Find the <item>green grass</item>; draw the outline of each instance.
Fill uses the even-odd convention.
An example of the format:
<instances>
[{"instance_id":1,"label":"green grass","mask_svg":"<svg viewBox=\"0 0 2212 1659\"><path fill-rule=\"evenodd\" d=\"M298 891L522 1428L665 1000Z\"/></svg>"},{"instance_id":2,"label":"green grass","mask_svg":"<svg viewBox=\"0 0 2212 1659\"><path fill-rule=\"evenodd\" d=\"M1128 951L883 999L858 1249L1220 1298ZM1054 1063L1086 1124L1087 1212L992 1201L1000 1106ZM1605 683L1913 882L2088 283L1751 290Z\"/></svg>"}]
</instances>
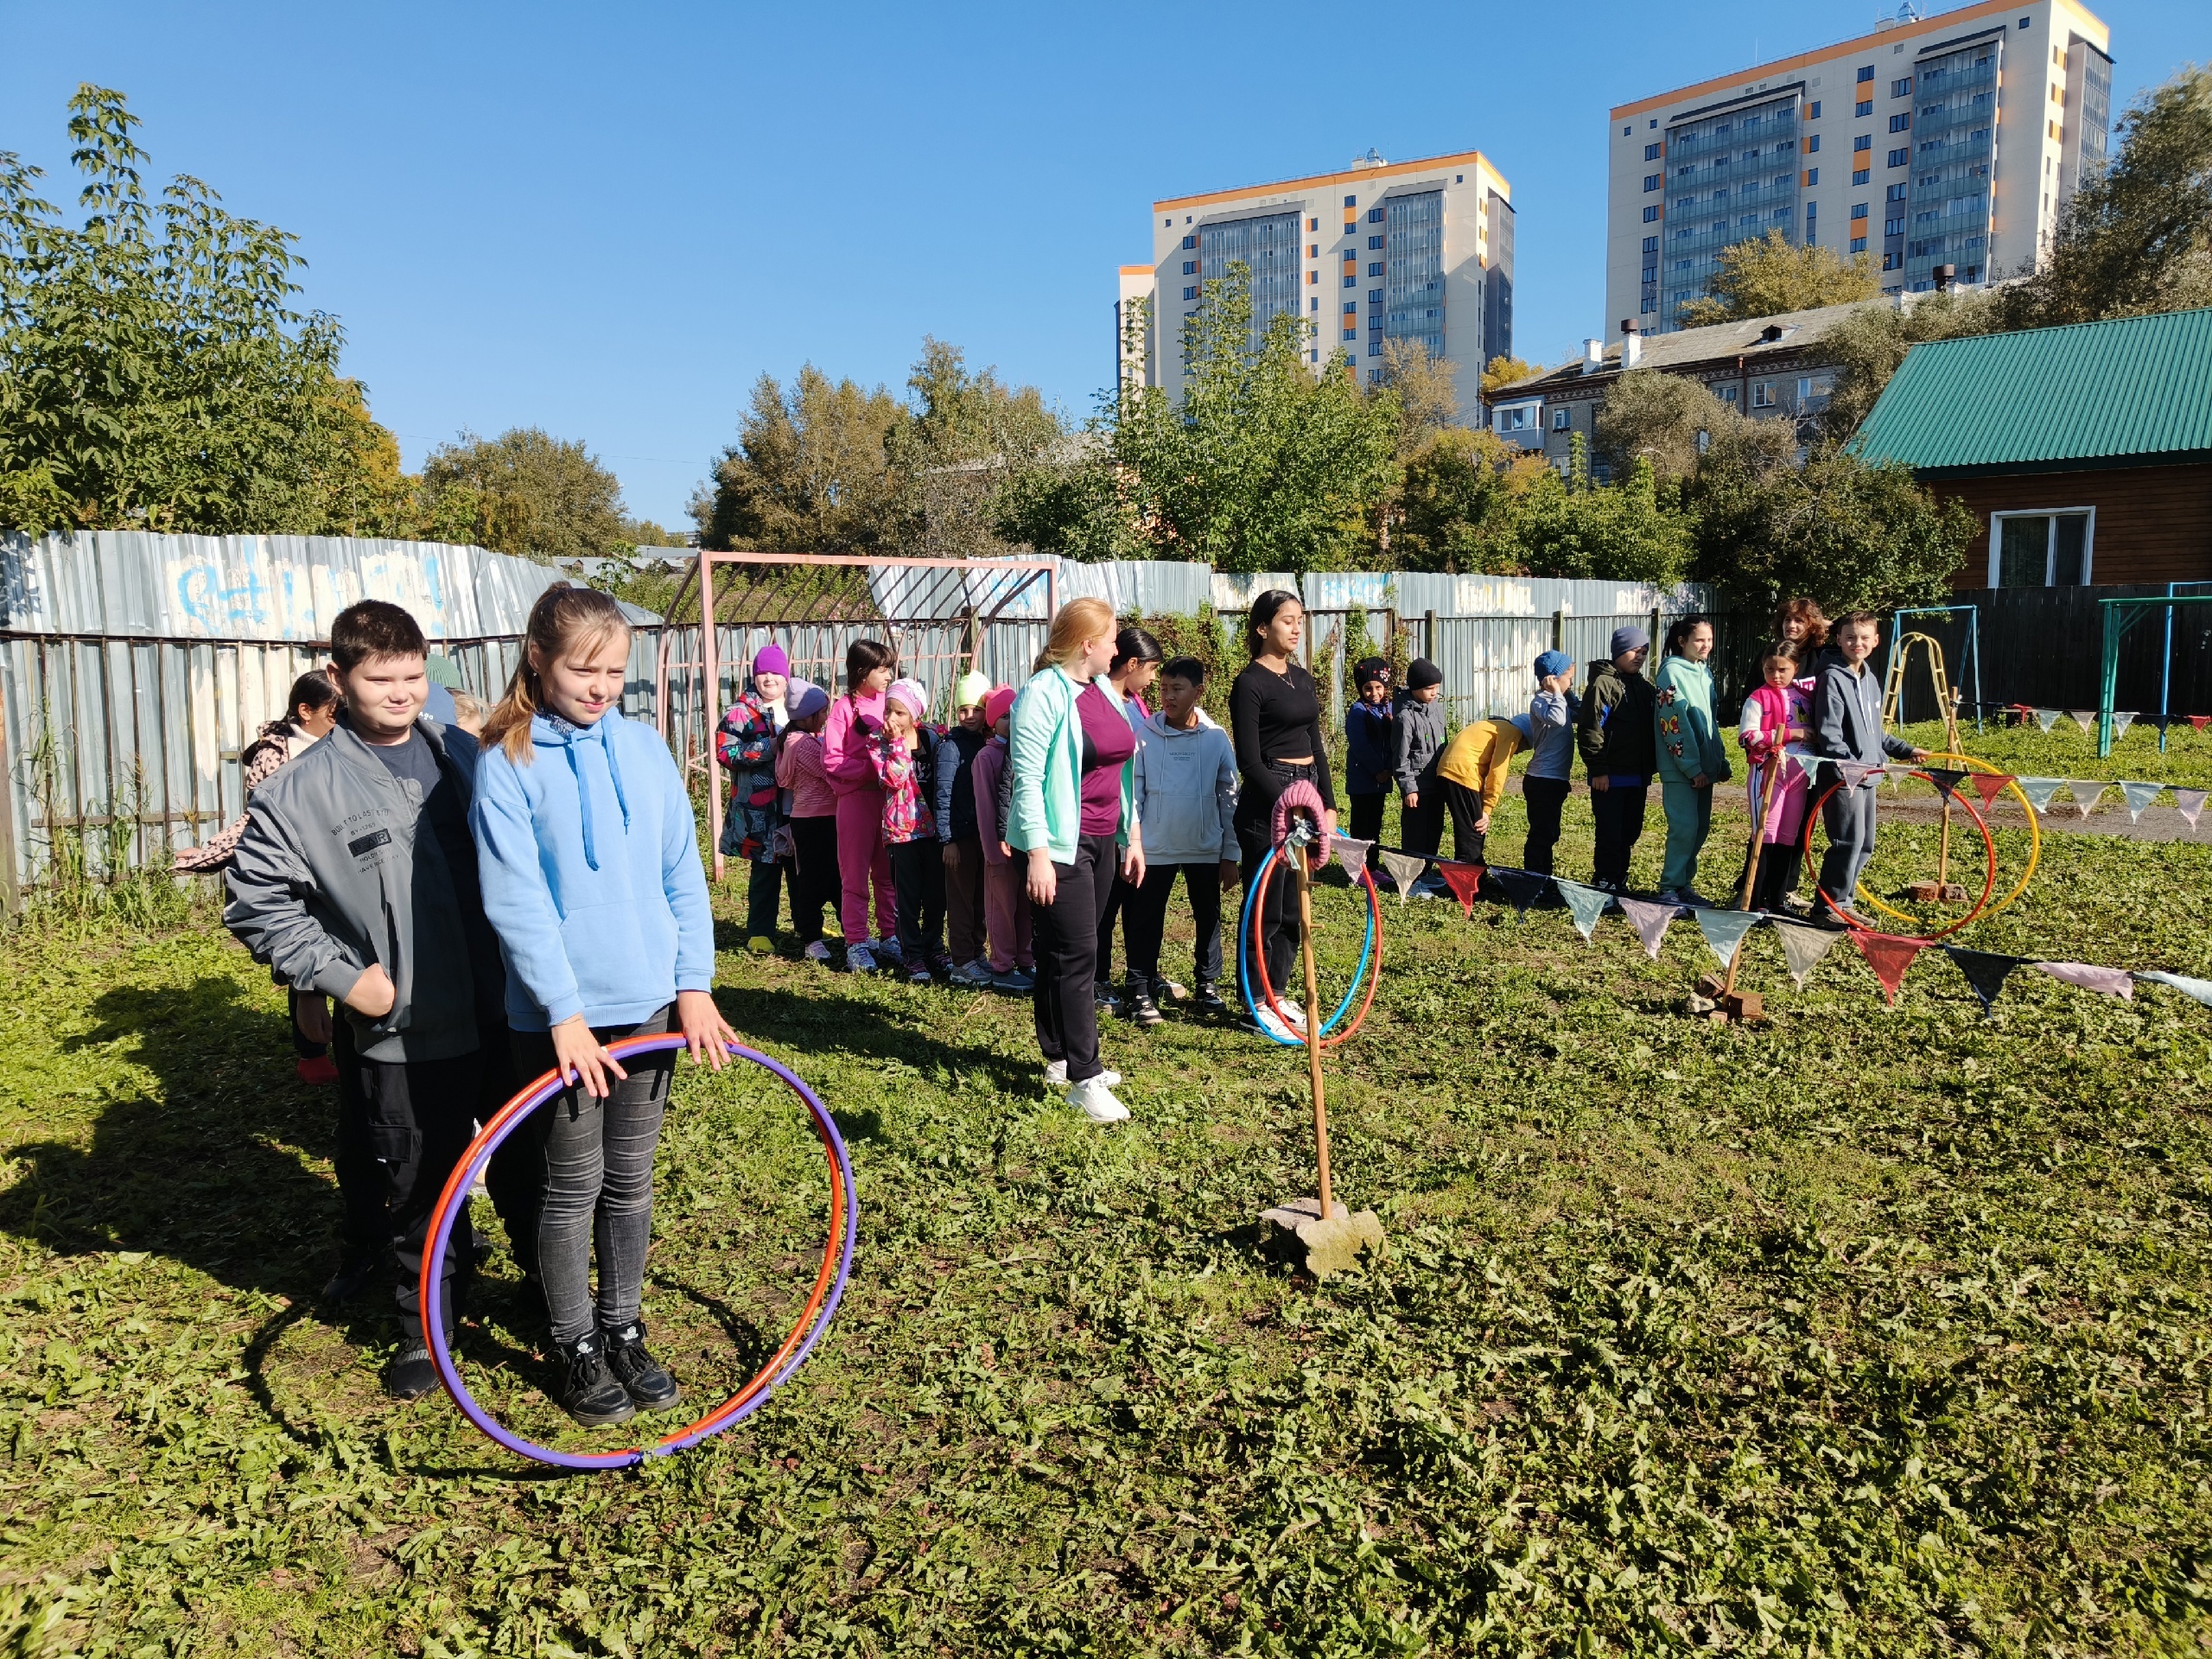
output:
<instances>
[{"instance_id":1,"label":"green grass","mask_svg":"<svg viewBox=\"0 0 2212 1659\"><path fill-rule=\"evenodd\" d=\"M725 953L723 1001L741 1031L795 1065L835 1105L855 1150L862 1231L851 1298L816 1358L759 1418L696 1452L626 1474L552 1478L498 1452L440 1398L394 1408L376 1386L391 1331L371 1304L335 1319L312 1301L335 1247L329 1097L293 1084L279 1000L264 975L213 930L41 929L0 946L0 1651L17 1654L1440 1653L2202 1654L2212 1603L2208 1251L2212 1249L2212 1012L2156 986L2122 1003L2022 971L1986 1021L1948 962L1923 957L1891 1011L1847 946L1791 988L1771 937L1752 935L1745 982L1770 995L1770 1027L1718 1028L1681 1012L1704 954L1694 927L1676 926L1654 963L1616 918L1586 948L1560 912L1389 908L1388 966L1369 1027L1329 1062L1339 1192L1383 1213L1391 1251L1376 1269L1319 1287L1262 1255L1254 1212L1309 1187L1309 1108L1300 1057L1204 1027L1106 1031L1135 1121L1096 1131L1041 1092L1025 1007ZM754 1081L683 1072L664 1146L648 1313L695 1396L772 1346L810 1276L827 1194L797 1109ZM1966 936L1981 948L2212 974L2212 883L2206 846L2054 836L2030 898ZM462 1350L487 1402L549 1434L535 1328L502 1255ZM1357 941L1348 896L1324 893L1325 972L1339 984ZM1929 832L1885 830L1883 881L1919 874ZM1577 796L1561 869L1587 873L1587 819ZM1519 804L1508 800L1495 854L1518 861Z\"/></svg>"},{"instance_id":2,"label":"green grass","mask_svg":"<svg viewBox=\"0 0 2212 1659\"><path fill-rule=\"evenodd\" d=\"M2070 718L2062 717L2047 734L2033 721L2004 727L1988 721L1978 734L1970 721L1961 721L1961 740L1967 753L2018 775L2160 782L2171 786L2212 788L2212 732L2200 733L2183 723L2170 728L2165 753L2160 753L2156 728L2139 721L2116 740L2110 757L2098 757L2096 730L2084 734ZM1939 751L1947 747L1942 722L1931 721L1904 728L1900 734L1919 746Z\"/></svg>"}]
</instances>

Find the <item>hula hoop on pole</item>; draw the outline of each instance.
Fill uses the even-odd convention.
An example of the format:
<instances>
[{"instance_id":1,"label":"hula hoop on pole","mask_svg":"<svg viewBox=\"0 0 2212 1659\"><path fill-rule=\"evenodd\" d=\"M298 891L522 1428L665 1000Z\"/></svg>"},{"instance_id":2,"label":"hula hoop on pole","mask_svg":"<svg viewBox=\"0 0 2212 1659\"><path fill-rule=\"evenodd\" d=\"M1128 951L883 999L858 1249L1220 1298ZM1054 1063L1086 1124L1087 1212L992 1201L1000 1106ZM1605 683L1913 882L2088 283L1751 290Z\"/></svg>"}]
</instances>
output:
<instances>
[{"instance_id":1,"label":"hula hoop on pole","mask_svg":"<svg viewBox=\"0 0 2212 1659\"><path fill-rule=\"evenodd\" d=\"M1988 907L1995 887L1997 866L1994 837L1985 818L1972 803L1961 798L1957 801L1982 834L1986 849L1985 887L1981 896L1967 913L1947 926L1930 934L1895 936L1913 938L1924 946L1955 934L1980 917ZM1807 808L1801 856L1808 866L1812 864L1811 850L1813 827L1827 799L1844 785L1840 777L1827 787ZM1876 935L1882 931L1870 926L1842 906L1821 886L1815 873L1815 889L1830 912L1852 931ZM1856 890L1888 913L1916 925L1919 920L1875 899L1861 882ZM1915 768L1907 773L1934 784L1925 772ZM1886 770L1876 767L1869 776Z\"/></svg>"},{"instance_id":2,"label":"hula hoop on pole","mask_svg":"<svg viewBox=\"0 0 2212 1659\"><path fill-rule=\"evenodd\" d=\"M2016 779L1988 763L1960 753L1929 754L1930 762L1957 762L1986 775L2006 776L2005 791L2018 798L2028 823L2030 845L2027 866L2016 885L2004 897L1989 905L1978 914L1982 918L1999 914L2022 897L2038 868L2042 847L2040 817L2018 785ZM1917 925L1918 919L1884 902L1861 886L1859 895L1885 914Z\"/></svg>"},{"instance_id":3,"label":"hula hoop on pole","mask_svg":"<svg viewBox=\"0 0 2212 1659\"><path fill-rule=\"evenodd\" d=\"M599 1453L570 1453L539 1445L506 1430L486 1412L464 1385L443 1334L442 1270L452 1230L467 1211L466 1195L500 1145L537 1109L568 1087L555 1069L518 1090L482 1128L448 1179L433 1211L417 1287L424 1338L441 1380L462 1414L495 1442L521 1455L560 1468L580 1470L624 1468L689 1448L747 1418L799 1368L829 1326L844 1294L857 1236L850 1159L827 1107L794 1072L769 1057L733 1041L726 1046L730 1055L761 1066L785 1082L806 1106L830 1163L830 1230L812 1292L788 1335L760 1370L741 1388L712 1411L652 1444ZM683 1048L687 1041L679 1033L623 1039L606 1046L614 1058Z\"/></svg>"},{"instance_id":4,"label":"hula hoop on pole","mask_svg":"<svg viewBox=\"0 0 2212 1659\"><path fill-rule=\"evenodd\" d=\"M1257 1019L1262 1000L1287 1029L1289 1023L1274 988L1268 980L1260 935L1264 911L1262 900L1278 865L1280 846L1270 846L1247 892L1238 929L1238 969L1240 990L1262 1034L1277 1046L1304 1049L1304 1039L1281 1037ZM1321 1027L1323 1046L1332 1046L1349 1039L1364 1021L1380 979L1382 926L1379 893L1371 872L1363 866L1360 874L1368 899L1367 925L1360 960L1351 983L1338 1006ZM1366 994L1351 1026L1338 1035L1332 1035L1364 983ZM1262 998L1255 998L1252 988L1255 968ZM1375 972L1369 973L1371 957Z\"/></svg>"}]
</instances>

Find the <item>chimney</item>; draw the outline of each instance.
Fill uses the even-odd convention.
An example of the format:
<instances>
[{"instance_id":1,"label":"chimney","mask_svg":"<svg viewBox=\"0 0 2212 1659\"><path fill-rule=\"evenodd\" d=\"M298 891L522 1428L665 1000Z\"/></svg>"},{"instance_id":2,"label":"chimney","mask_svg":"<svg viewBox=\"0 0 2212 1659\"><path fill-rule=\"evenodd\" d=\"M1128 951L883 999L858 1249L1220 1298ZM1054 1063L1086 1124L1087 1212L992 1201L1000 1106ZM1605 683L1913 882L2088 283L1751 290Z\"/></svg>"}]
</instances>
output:
<instances>
[{"instance_id":1,"label":"chimney","mask_svg":"<svg viewBox=\"0 0 2212 1659\"><path fill-rule=\"evenodd\" d=\"M1936 265L1932 271L1936 289L1939 293L1946 291L1951 287L1955 279L1955 265L1948 264Z\"/></svg>"},{"instance_id":2,"label":"chimney","mask_svg":"<svg viewBox=\"0 0 2212 1659\"><path fill-rule=\"evenodd\" d=\"M1604 368L1605 343L1601 338L1587 338L1584 342L1585 353L1582 371L1586 373L1593 373Z\"/></svg>"},{"instance_id":3,"label":"chimney","mask_svg":"<svg viewBox=\"0 0 2212 1659\"><path fill-rule=\"evenodd\" d=\"M1633 319L1622 319L1623 344L1622 348L1622 367L1624 372L1637 367L1640 361L1642 340L1638 323Z\"/></svg>"}]
</instances>

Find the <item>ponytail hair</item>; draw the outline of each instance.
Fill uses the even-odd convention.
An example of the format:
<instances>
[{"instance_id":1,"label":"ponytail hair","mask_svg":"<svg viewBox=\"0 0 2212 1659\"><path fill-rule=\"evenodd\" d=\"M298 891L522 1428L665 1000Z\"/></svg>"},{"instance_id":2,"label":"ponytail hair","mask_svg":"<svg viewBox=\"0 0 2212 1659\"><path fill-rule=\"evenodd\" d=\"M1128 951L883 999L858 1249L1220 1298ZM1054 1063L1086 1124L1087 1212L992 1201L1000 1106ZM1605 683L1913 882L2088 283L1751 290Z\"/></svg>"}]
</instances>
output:
<instances>
[{"instance_id":1,"label":"ponytail hair","mask_svg":"<svg viewBox=\"0 0 2212 1659\"><path fill-rule=\"evenodd\" d=\"M588 656L613 637L627 637L631 626L616 601L607 594L561 582L549 585L532 606L526 626L521 656L505 692L485 721L480 741L485 749L500 746L512 762L524 766L531 762L531 718L544 707L542 671L532 661L550 662L574 655Z\"/></svg>"},{"instance_id":2,"label":"ponytail hair","mask_svg":"<svg viewBox=\"0 0 2212 1659\"><path fill-rule=\"evenodd\" d=\"M877 668L888 664L896 667L897 655L891 646L877 640L864 638L855 639L849 644L846 654L846 692L855 698L859 696L862 682Z\"/></svg>"},{"instance_id":3,"label":"ponytail hair","mask_svg":"<svg viewBox=\"0 0 2212 1659\"><path fill-rule=\"evenodd\" d=\"M1046 645L1033 663L1033 672L1052 666L1065 666L1090 640L1115 633L1116 617L1111 607L1104 599L1087 595L1070 601L1054 616Z\"/></svg>"},{"instance_id":4,"label":"ponytail hair","mask_svg":"<svg viewBox=\"0 0 2212 1659\"><path fill-rule=\"evenodd\" d=\"M1264 591L1253 601L1248 614L1244 634L1244 645L1249 657L1255 659L1259 654L1262 635L1281 609L1290 605L1302 605L1299 594L1289 590L1277 588Z\"/></svg>"}]
</instances>

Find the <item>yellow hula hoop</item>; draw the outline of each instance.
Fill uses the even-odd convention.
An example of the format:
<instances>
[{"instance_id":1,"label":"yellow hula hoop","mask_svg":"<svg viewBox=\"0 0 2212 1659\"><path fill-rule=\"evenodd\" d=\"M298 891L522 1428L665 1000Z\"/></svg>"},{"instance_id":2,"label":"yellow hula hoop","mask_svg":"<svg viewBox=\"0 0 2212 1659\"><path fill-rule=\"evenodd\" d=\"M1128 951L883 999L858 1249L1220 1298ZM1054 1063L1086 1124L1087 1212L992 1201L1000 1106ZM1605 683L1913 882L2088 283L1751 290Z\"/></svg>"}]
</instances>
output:
<instances>
[{"instance_id":1,"label":"yellow hula hoop","mask_svg":"<svg viewBox=\"0 0 2212 1659\"><path fill-rule=\"evenodd\" d=\"M2014 779L2008 775L2005 791L2020 801L2030 830L2031 845L2027 865L2017 885L2005 896L1990 906L1978 919L1985 919L2004 911L2024 893L2040 864L2041 841L2039 816ZM1956 762L1985 775L2001 774L2003 769L1970 756L1954 753L1931 753L1920 764ZM1886 904L1870 892L1862 881L1857 889L1859 899L1888 916L1919 926L1920 919Z\"/></svg>"}]
</instances>

